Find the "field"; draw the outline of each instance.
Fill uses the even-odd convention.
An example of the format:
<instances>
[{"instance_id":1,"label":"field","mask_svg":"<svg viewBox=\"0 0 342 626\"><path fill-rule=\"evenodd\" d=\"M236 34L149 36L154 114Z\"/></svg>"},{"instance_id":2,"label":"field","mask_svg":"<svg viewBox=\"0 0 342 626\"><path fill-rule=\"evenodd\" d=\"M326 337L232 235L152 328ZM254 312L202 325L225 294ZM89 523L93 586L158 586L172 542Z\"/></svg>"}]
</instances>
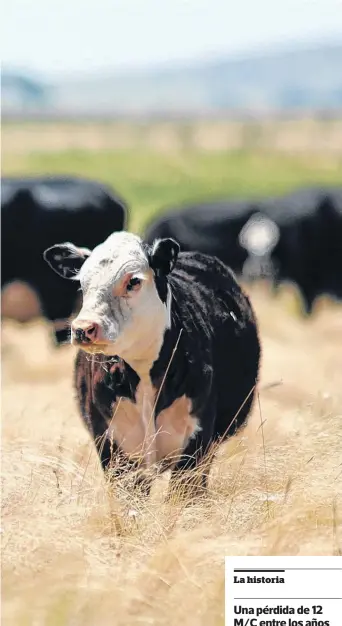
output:
<instances>
[{"instance_id":1,"label":"field","mask_svg":"<svg viewBox=\"0 0 342 626\"><path fill-rule=\"evenodd\" d=\"M20 174L69 173L88 176L109 183L127 200L131 209L130 230L140 231L147 221L164 207L191 200L216 197L263 195L281 193L296 186L321 183L340 184L342 169L342 120L332 120L324 123L307 120L281 124L269 123L262 124L220 123L184 125L160 124L153 125L103 124L40 124L4 125L2 133L2 160L3 174Z\"/></svg>"},{"instance_id":2,"label":"field","mask_svg":"<svg viewBox=\"0 0 342 626\"><path fill-rule=\"evenodd\" d=\"M309 322L298 316L298 297L294 290L287 288L275 299L261 286L249 290L259 319L263 353L259 395L247 427L222 447L213 465L208 496L201 502L184 510L177 502L163 504L168 475L158 478L149 501L135 503L136 517L126 516L127 493L107 489L92 444L78 416L71 381L73 350L70 346L53 352L49 340L49 328L43 320L36 320L24 326L5 320L2 331L2 623L15 626L104 626L134 624L222 626L224 622L224 555L250 554L309 555L342 555L342 395L341 306L322 299ZM341 156L330 152L288 154L267 150L208 151L196 150L167 151L152 149L70 150L65 147L52 150L28 149L17 152L8 145L3 157L3 174L66 172L86 175L109 182L127 199L132 208L131 229L141 230L148 219L165 205L195 197L278 193L306 183L340 183L342 167Z\"/></svg>"}]
</instances>

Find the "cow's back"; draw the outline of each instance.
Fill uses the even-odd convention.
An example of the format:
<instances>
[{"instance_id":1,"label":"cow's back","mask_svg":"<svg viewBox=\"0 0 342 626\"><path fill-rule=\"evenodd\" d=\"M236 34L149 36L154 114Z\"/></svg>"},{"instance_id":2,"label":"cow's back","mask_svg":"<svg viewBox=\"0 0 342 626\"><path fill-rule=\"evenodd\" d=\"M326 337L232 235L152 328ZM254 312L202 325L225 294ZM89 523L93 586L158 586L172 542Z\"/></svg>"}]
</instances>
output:
<instances>
[{"instance_id":1,"label":"cow's back","mask_svg":"<svg viewBox=\"0 0 342 626\"><path fill-rule=\"evenodd\" d=\"M211 354L215 388L217 395L217 430L220 435L232 433L244 422L249 411L254 397L254 389L258 379L260 355L260 346L256 319L249 299L239 285L232 270L219 260L199 253L180 253L176 267L170 276L170 281L189 346L189 353L195 353L205 367L206 355ZM227 416L230 416L232 423L227 433Z\"/></svg>"}]
</instances>

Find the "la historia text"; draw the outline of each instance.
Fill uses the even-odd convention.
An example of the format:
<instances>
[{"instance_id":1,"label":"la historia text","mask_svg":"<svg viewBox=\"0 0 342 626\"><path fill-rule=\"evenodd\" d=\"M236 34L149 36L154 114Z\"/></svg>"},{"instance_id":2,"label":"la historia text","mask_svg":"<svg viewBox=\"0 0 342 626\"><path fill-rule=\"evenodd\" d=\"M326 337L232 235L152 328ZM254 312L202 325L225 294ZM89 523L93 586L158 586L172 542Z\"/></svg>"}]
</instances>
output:
<instances>
[{"instance_id":1,"label":"la historia text","mask_svg":"<svg viewBox=\"0 0 342 626\"><path fill-rule=\"evenodd\" d=\"M234 584L237 583L235 584L244 583L242 584L251 583L261 584L270 583L277 583L284 584L286 580L282 577L278 576L271 577L263 576L248 576L250 575L242 577L243 576L234 576Z\"/></svg>"}]
</instances>

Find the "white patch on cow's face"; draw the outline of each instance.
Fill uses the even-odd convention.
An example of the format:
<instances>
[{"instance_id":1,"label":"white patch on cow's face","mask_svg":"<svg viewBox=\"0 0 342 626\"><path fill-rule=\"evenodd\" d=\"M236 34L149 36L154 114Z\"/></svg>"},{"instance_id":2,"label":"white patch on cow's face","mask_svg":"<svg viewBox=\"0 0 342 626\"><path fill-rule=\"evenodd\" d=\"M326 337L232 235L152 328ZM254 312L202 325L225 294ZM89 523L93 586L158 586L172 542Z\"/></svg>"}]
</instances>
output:
<instances>
[{"instance_id":1,"label":"white patch on cow's face","mask_svg":"<svg viewBox=\"0 0 342 626\"><path fill-rule=\"evenodd\" d=\"M117 354L131 364L141 360L153 361L157 358L162 344L164 333L170 322L170 296L166 304L160 300L155 284L153 272L149 266L148 259L139 237L130 233L120 232L111 235L106 241L95 248L84 263L78 275L83 295L83 306L72 327L76 328L78 321L87 321L97 323L100 329L99 337L94 344L82 347L92 352L103 352L107 354ZM140 283L127 292L128 281L133 278L139 279Z\"/></svg>"}]
</instances>

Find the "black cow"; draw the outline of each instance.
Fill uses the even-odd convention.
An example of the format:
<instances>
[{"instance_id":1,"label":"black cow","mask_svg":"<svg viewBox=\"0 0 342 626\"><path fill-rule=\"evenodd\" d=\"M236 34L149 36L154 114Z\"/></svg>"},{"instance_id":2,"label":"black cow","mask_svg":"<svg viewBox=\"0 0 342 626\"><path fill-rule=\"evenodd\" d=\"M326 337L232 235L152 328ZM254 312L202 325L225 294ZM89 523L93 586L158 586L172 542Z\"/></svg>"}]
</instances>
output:
<instances>
[{"instance_id":1,"label":"black cow","mask_svg":"<svg viewBox=\"0 0 342 626\"><path fill-rule=\"evenodd\" d=\"M273 217L279 229L279 237L273 248L271 256L276 270L274 274L274 283L277 287L282 281L289 281L296 284L300 290L303 301L304 311L307 315L312 312L315 301L320 295L325 294L337 299L342 299L342 187L327 189L310 189L298 191L282 198L268 201L265 208L269 217Z\"/></svg>"},{"instance_id":2,"label":"black cow","mask_svg":"<svg viewBox=\"0 0 342 626\"><path fill-rule=\"evenodd\" d=\"M44 250L59 239L72 240L93 248L111 233L123 229L126 221L126 205L122 200L103 184L76 177L49 176L36 178L1 178L1 216L2 222L1 245L1 259L2 263L1 288L13 281L19 280L29 284L36 292L40 300L43 313L47 319L55 322L62 320L61 328L55 331L57 345L65 342L69 333L66 320L74 310L79 296L77 283L73 281L64 281L56 275L52 275L42 257Z\"/></svg>"},{"instance_id":3,"label":"black cow","mask_svg":"<svg viewBox=\"0 0 342 626\"><path fill-rule=\"evenodd\" d=\"M162 216L148 227L145 233L145 240L151 244L156 238L171 237L177 239L183 251L198 251L217 257L230 266L239 275L248 279L262 276L271 278L277 286L282 280L296 283L302 294L305 312L310 313L316 298L321 294L325 293L337 298L342 298L342 187L326 189L313 188L298 190L285 196L265 199L218 201L196 204L179 209L165 211Z\"/></svg>"},{"instance_id":4,"label":"black cow","mask_svg":"<svg viewBox=\"0 0 342 626\"><path fill-rule=\"evenodd\" d=\"M197 253L179 253L179 245L172 239L157 241L151 247L134 234L123 232L114 234L92 251L66 243L53 246L45 252L45 258L54 270L66 278L79 278L83 296L83 307L72 323L72 343L83 348L76 360L76 383L81 413L94 438L104 469L108 468L113 453L117 473L133 467L148 470L161 463L162 468L171 467L173 479L186 477L187 486L204 487L207 482L213 444L235 433L246 421L254 399L259 370L260 348L256 320L248 297L244 294L230 269L217 259ZM150 487L150 481L145 474L144 481L146 492ZM119 356L119 365L111 355Z\"/></svg>"}]
</instances>

